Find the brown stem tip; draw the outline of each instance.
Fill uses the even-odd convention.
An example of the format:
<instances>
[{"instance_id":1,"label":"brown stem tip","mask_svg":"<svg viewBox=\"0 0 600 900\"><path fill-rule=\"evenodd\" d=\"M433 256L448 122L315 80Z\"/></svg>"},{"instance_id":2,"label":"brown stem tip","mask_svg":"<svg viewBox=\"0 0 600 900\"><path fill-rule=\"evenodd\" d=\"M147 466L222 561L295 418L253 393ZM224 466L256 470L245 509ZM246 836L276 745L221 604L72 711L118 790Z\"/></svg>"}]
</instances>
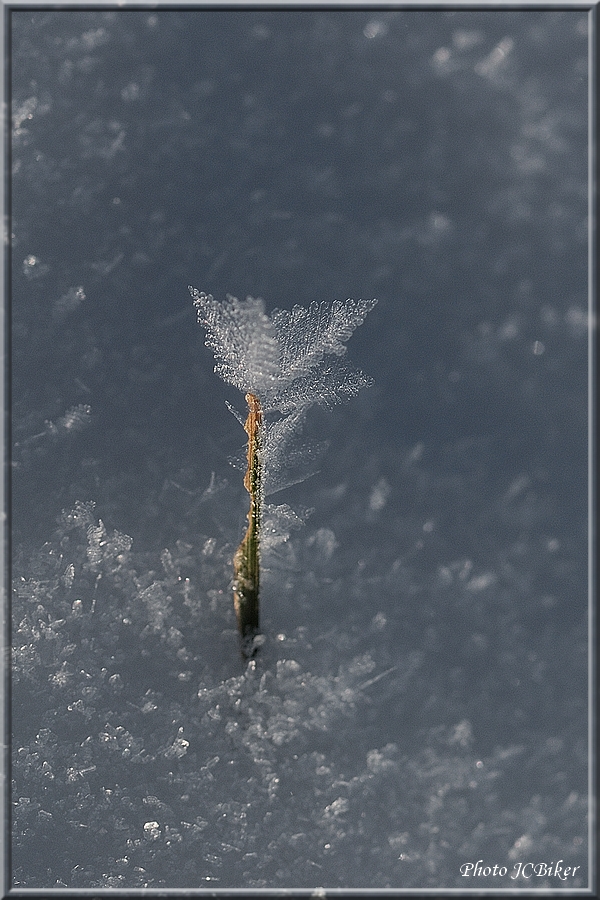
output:
<instances>
[{"instance_id":1,"label":"brown stem tip","mask_svg":"<svg viewBox=\"0 0 600 900\"><path fill-rule=\"evenodd\" d=\"M248 437L247 460L247 469L244 480L244 484L250 496L250 508L247 516L248 526L246 533L234 556L234 579L233 584L234 604L239 631L242 639L242 652L245 657L253 656L256 648L252 640L259 630L259 542L262 500L261 495L261 485L262 465L260 453L263 416L259 398L249 392L246 396L249 411L244 427Z\"/></svg>"}]
</instances>

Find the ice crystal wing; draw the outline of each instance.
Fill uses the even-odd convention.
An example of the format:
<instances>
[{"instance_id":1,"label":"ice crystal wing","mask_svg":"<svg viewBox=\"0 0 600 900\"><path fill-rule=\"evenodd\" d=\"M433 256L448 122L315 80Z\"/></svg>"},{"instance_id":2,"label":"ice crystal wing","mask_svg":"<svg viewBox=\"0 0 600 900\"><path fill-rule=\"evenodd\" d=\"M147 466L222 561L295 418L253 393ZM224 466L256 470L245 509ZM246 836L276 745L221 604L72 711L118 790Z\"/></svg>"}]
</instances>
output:
<instances>
[{"instance_id":1,"label":"ice crystal wing","mask_svg":"<svg viewBox=\"0 0 600 900\"><path fill-rule=\"evenodd\" d=\"M228 409L234 416L243 427L245 423L245 417L231 404L227 401L225 401L225 404Z\"/></svg>"},{"instance_id":2,"label":"ice crystal wing","mask_svg":"<svg viewBox=\"0 0 600 900\"><path fill-rule=\"evenodd\" d=\"M273 422L266 421L263 427L261 453L264 467L263 482L263 493L267 496L304 480L314 474L316 461L326 446L326 442L298 442L298 436L304 423L306 407Z\"/></svg>"},{"instance_id":3,"label":"ice crystal wing","mask_svg":"<svg viewBox=\"0 0 600 900\"><path fill-rule=\"evenodd\" d=\"M376 303L376 299L362 300L348 299L344 301L312 303L308 309L296 305L290 310L275 310L271 317L279 343L280 355L281 380L287 382L303 376L321 362L325 356L343 356L346 352L345 344Z\"/></svg>"},{"instance_id":4,"label":"ice crystal wing","mask_svg":"<svg viewBox=\"0 0 600 900\"><path fill-rule=\"evenodd\" d=\"M304 524L304 520L311 514L312 510L306 510L303 515L299 515L288 504L276 505L267 504L264 508L264 519L261 531L261 543L262 549L269 551L288 540L291 530L301 528Z\"/></svg>"},{"instance_id":5,"label":"ice crystal wing","mask_svg":"<svg viewBox=\"0 0 600 900\"><path fill-rule=\"evenodd\" d=\"M243 391L260 395L274 385L279 374L279 348L275 330L271 319L266 315L263 301L259 298L238 299L229 295L222 303L190 286L190 291L197 311L198 321L206 330L206 345L213 351L216 361L215 371L226 381Z\"/></svg>"},{"instance_id":6,"label":"ice crystal wing","mask_svg":"<svg viewBox=\"0 0 600 900\"><path fill-rule=\"evenodd\" d=\"M307 375L297 379L282 389L268 392L265 398L265 409L277 410L285 414L297 409L306 409L315 404L330 408L353 397L363 388L372 384L374 380L358 369L345 365L336 359L332 360L325 358L320 365L309 371Z\"/></svg>"}]
</instances>

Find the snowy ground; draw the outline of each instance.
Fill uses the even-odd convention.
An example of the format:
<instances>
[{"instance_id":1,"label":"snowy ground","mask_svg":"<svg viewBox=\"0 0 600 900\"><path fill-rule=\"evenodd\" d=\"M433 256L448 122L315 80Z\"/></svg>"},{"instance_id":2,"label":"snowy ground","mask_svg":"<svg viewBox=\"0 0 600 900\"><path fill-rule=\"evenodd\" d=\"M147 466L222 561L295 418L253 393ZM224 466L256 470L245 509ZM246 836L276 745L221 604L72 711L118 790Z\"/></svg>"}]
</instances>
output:
<instances>
[{"instance_id":1,"label":"snowy ground","mask_svg":"<svg viewBox=\"0 0 600 900\"><path fill-rule=\"evenodd\" d=\"M571 889L588 885L587 774L587 18L582 11L47 11L13 12L12 527L13 531L12 874L14 888L230 888ZM243 431L224 406L241 400L216 378L187 291L189 282L214 294L262 295L270 308L346 296L378 296L379 304L351 341L351 359L375 378L375 386L333 412L314 412L306 438L330 441L319 473L281 499L314 510L305 526L266 558L261 620L266 640L255 662L240 658L231 597L231 556L242 532L247 500L239 474L226 463L243 443ZM469 877L460 867L480 860L502 873Z\"/></svg>"}]
</instances>

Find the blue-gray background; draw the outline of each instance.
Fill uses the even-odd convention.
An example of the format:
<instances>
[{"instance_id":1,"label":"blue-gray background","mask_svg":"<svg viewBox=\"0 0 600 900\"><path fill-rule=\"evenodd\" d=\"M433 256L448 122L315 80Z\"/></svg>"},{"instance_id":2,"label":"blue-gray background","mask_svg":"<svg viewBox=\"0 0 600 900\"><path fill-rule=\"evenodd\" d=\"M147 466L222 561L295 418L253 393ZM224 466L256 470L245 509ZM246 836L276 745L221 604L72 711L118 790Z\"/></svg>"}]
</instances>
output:
<instances>
[{"instance_id":1,"label":"blue-gray background","mask_svg":"<svg viewBox=\"0 0 600 900\"><path fill-rule=\"evenodd\" d=\"M587 884L587 18L581 10L56 10L14 11L9 17L12 83L12 279L13 779L13 880L16 887L361 888L583 887ZM349 343L350 356L376 383L345 407L311 416L306 435L331 441L317 475L277 499L315 509L303 528L266 561L261 620L268 640L256 664L245 671L238 650L229 585L231 555L241 535L248 495L227 461L245 437L223 402L242 400L216 376L187 292L189 282L215 295L264 296L268 307L372 295L381 301ZM512 879L515 864L559 861L579 869L565 880L546 875ZM460 866L478 860L508 868L504 877L463 878Z\"/></svg>"}]
</instances>

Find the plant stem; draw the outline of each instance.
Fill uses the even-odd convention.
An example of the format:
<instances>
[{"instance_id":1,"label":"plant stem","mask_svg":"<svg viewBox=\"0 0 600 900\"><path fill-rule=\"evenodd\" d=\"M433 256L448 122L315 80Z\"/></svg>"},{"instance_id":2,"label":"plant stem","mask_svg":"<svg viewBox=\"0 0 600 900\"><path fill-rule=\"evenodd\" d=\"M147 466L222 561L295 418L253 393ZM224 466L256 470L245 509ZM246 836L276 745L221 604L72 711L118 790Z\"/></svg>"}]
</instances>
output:
<instances>
[{"instance_id":1,"label":"plant stem","mask_svg":"<svg viewBox=\"0 0 600 900\"><path fill-rule=\"evenodd\" d=\"M247 470L244 479L244 484L250 496L250 508L247 516L248 526L246 533L234 556L234 578L233 587L235 611L239 630L242 640L242 652L244 656L252 656L254 652L252 641L259 629L259 538L262 506L261 485L262 463L260 453L261 431L263 417L259 397L249 392L246 398L249 411L244 427L248 435Z\"/></svg>"}]
</instances>

